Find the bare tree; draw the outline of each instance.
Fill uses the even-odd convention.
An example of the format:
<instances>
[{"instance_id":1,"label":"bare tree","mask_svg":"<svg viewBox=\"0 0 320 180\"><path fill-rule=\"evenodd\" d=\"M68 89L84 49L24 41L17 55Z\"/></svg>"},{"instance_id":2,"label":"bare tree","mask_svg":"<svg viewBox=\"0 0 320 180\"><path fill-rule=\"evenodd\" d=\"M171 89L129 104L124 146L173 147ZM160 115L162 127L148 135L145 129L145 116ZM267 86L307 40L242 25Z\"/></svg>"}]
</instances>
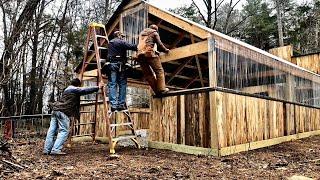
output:
<instances>
[{"instance_id":1,"label":"bare tree","mask_svg":"<svg viewBox=\"0 0 320 180\"><path fill-rule=\"evenodd\" d=\"M192 4L196 7L199 13L202 20L207 27L214 29L218 29L224 33L228 32L229 27L230 23L230 19L231 19L236 7L240 1L241 0L229 0L228 2L225 0L202 0L202 1L204 5L205 9L202 10L200 7L200 3L193 0L192 0ZM224 15L225 13L225 18L223 18L224 22L219 22L222 16L221 12L223 12ZM237 28L233 26L232 29L233 29ZM220 27L217 26L222 26Z\"/></svg>"},{"instance_id":2,"label":"bare tree","mask_svg":"<svg viewBox=\"0 0 320 180\"><path fill-rule=\"evenodd\" d=\"M279 47L284 46L283 35L283 14L284 2L283 4L282 0L274 0L275 5L277 14L277 21L278 33Z\"/></svg>"},{"instance_id":3,"label":"bare tree","mask_svg":"<svg viewBox=\"0 0 320 180\"><path fill-rule=\"evenodd\" d=\"M9 88L12 84L7 82L9 82L12 75L11 73L14 63L12 63L15 59L14 47L20 36L26 29L28 23L33 19L32 17L35 12L37 7L40 2L40 0L28 0L25 5L22 12L21 13L18 18L17 21L11 21L11 25L12 29L10 34L6 31L4 42L5 47L2 55L1 62L3 66L3 73L0 78L1 86L3 90L4 96L4 109L6 109L8 114L12 114L13 112L13 97L8 93L10 93ZM7 24L5 17L5 11L6 11L4 7L5 3L9 3L0 1L0 6L4 15L3 22L4 20L3 24Z\"/></svg>"}]
</instances>

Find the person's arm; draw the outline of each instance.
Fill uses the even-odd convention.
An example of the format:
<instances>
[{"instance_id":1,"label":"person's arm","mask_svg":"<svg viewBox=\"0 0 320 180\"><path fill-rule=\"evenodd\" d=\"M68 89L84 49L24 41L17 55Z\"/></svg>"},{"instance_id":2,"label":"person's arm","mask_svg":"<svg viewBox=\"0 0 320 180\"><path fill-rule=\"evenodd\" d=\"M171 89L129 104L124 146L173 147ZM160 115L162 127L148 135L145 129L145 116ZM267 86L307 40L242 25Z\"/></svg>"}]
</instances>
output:
<instances>
[{"instance_id":1,"label":"person's arm","mask_svg":"<svg viewBox=\"0 0 320 180\"><path fill-rule=\"evenodd\" d=\"M137 45L136 44L132 44L125 41L122 41L122 45L126 48L124 49L130 50L137 51Z\"/></svg>"},{"instance_id":2,"label":"person's arm","mask_svg":"<svg viewBox=\"0 0 320 180\"><path fill-rule=\"evenodd\" d=\"M160 37L158 33L156 32L154 32L154 37L158 46L159 48L160 46L160 49L164 52L169 52L169 49L164 46L160 39Z\"/></svg>"}]
</instances>

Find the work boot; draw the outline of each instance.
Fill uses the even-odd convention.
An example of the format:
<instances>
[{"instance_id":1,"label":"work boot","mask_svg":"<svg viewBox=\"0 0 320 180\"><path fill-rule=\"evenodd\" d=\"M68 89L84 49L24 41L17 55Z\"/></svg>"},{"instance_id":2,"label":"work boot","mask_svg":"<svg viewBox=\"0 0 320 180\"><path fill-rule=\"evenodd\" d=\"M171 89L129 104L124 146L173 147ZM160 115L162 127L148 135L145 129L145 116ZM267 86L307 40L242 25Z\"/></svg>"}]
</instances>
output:
<instances>
[{"instance_id":1,"label":"work boot","mask_svg":"<svg viewBox=\"0 0 320 180\"><path fill-rule=\"evenodd\" d=\"M118 111L124 111L129 109L127 107L124 103L123 105L119 105L118 107Z\"/></svg>"},{"instance_id":2,"label":"work boot","mask_svg":"<svg viewBox=\"0 0 320 180\"><path fill-rule=\"evenodd\" d=\"M112 107L111 105L111 112L114 112L118 110L118 108L116 107Z\"/></svg>"},{"instance_id":3,"label":"work boot","mask_svg":"<svg viewBox=\"0 0 320 180\"><path fill-rule=\"evenodd\" d=\"M43 153L42 151L43 155L50 155L50 152L43 151Z\"/></svg>"},{"instance_id":4,"label":"work boot","mask_svg":"<svg viewBox=\"0 0 320 180\"><path fill-rule=\"evenodd\" d=\"M159 91L159 94L165 94L169 92L169 90L170 89L166 88L163 90Z\"/></svg>"}]
</instances>

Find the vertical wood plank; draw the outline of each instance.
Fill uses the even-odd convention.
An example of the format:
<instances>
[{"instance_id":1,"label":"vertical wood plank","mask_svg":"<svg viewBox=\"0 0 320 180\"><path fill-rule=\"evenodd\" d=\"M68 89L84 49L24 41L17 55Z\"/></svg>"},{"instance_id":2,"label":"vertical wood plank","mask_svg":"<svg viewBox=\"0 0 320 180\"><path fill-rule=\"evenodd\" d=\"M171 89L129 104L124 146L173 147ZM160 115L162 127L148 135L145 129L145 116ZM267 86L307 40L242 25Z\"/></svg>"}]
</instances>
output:
<instances>
[{"instance_id":1,"label":"vertical wood plank","mask_svg":"<svg viewBox=\"0 0 320 180\"><path fill-rule=\"evenodd\" d=\"M185 144L185 112L186 114L185 109L185 95L181 95L180 98L180 125L181 123L180 128L181 128L180 130L181 144Z\"/></svg>"}]
</instances>

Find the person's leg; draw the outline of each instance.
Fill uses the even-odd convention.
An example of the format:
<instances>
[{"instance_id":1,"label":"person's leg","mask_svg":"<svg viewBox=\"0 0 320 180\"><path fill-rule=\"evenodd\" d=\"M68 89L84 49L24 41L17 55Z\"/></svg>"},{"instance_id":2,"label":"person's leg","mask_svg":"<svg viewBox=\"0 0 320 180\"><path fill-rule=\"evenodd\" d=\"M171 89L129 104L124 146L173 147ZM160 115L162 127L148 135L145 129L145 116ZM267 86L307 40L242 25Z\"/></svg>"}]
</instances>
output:
<instances>
[{"instance_id":1,"label":"person's leg","mask_svg":"<svg viewBox=\"0 0 320 180\"><path fill-rule=\"evenodd\" d=\"M69 127L70 121L68 116L61 112L57 112L58 114L57 118L58 122L59 130L56 141L55 142L51 151L52 155L53 154L61 152L64 143L67 139L69 131Z\"/></svg>"},{"instance_id":2,"label":"person's leg","mask_svg":"<svg viewBox=\"0 0 320 180\"><path fill-rule=\"evenodd\" d=\"M116 109L118 104L117 99L117 75L118 67L116 63L113 63L109 64L108 84L109 96L109 101L112 109Z\"/></svg>"},{"instance_id":3,"label":"person's leg","mask_svg":"<svg viewBox=\"0 0 320 180\"><path fill-rule=\"evenodd\" d=\"M164 70L163 68L159 57L154 57L154 58L149 60L148 62L151 67L155 73L156 75L156 82L157 92L161 92L166 91L165 79Z\"/></svg>"},{"instance_id":4,"label":"person's leg","mask_svg":"<svg viewBox=\"0 0 320 180\"><path fill-rule=\"evenodd\" d=\"M145 75L145 77L152 89L155 93L157 92L156 79L154 75L154 73L151 68L147 62L147 58L145 58L143 62L140 62L140 65L144 75Z\"/></svg>"},{"instance_id":5,"label":"person's leg","mask_svg":"<svg viewBox=\"0 0 320 180\"><path fill-rule=\"evenodd\" d=\"M127 75L125 70L122 70L122 71L118 73L118 81L119 89L118 104L118 108L121 110L127 109L126 106L126 101L127 85Z\"/></svg>"},{"instance_id":6,"label":"person's leg","mask_svg":"<svg viewBox=\"0 0 320 180\"><path fill-rule=\"evenodd\" d=\"M58 126L58 122L56 117L56 113L54 110L52 113L50 124L50 126L47 133L46 138L44 145L44 148L43 153L48 154L50 153L54 143L54 137L57 131Z\"/></svg>"}]
</instances>

